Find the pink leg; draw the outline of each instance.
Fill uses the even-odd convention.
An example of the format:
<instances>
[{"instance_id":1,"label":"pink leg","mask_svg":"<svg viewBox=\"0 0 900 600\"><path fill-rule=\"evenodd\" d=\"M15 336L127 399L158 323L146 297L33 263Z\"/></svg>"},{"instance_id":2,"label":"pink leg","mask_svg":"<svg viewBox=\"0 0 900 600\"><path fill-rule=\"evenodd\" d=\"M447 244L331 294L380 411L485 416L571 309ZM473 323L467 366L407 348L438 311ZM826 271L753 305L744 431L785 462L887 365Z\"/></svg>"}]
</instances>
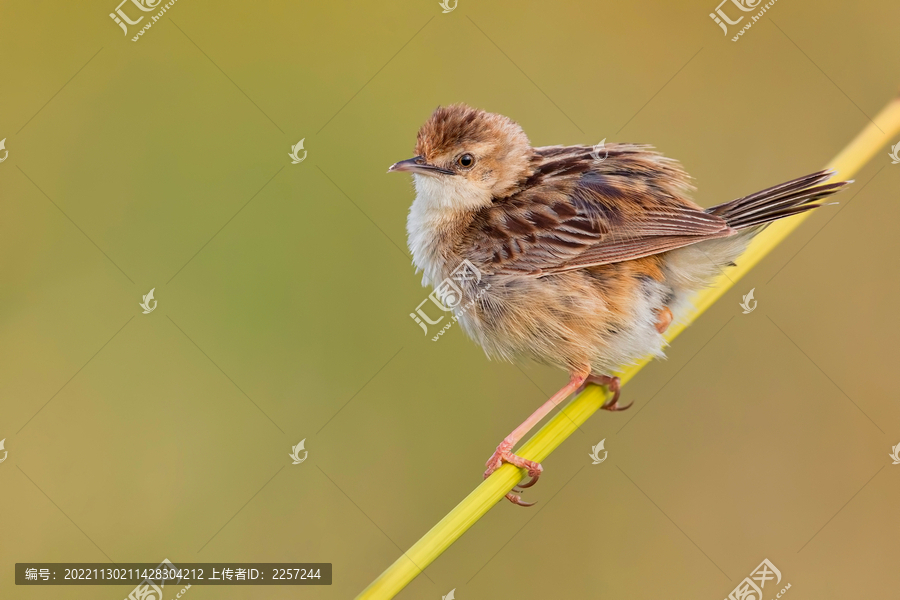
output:
<instances>
[{"instance_id":1,"label":"pink leg","mask_svg":"<svg viewBox=\"0 0 900 600\"><path fill-rule=\"evenodd\" d=\"M501 443L486 464L487 468L484 474L485 479L505 462L527 470L531 479L528 483L518 486L524 488L530 487L536 483L542 471L542 466L538 463L520 457L512 453L512 448L536 425L550 412L575 391L579 389L589 376L589 370L585 369L584 371L571 373L569 382L540 407L509 435ZM511 492L505 497L515 504L523 506L530 506L534 504L522 502L520 496Z\"/></svg>"}]
</instances>

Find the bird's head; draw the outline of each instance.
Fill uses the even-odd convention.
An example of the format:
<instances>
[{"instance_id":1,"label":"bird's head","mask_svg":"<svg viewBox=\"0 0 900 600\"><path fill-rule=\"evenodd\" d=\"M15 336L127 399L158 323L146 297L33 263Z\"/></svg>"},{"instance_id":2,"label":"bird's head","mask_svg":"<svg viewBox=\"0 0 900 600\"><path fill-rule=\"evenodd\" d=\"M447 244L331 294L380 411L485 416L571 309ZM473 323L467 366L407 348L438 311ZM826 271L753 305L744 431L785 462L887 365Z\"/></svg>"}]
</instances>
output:
<instances>
[{"instance_id":1,"label":"bird's head","mask_svg":"<svg viewBox=\"0 0 900 600\"><path fill-rule=\"evenodd\" d=\"M531 172L532 149L529 140L519 125L505 116L486 112L460 104L438 107L418 132L415 157L396 163L390 167L389 172L409 172L413 174L418 191L434 198L446 208L471 209L490 203L492 197L504 197L515 191Z\"/></svg>"}]
</instances>

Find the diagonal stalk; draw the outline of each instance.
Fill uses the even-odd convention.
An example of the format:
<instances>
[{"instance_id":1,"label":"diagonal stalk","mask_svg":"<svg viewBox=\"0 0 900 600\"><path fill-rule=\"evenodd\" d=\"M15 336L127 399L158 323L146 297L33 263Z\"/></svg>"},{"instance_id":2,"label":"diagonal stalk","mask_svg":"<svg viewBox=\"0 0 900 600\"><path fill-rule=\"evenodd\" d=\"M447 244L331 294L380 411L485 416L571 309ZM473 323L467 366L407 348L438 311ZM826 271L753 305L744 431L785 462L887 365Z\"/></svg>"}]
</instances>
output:
<instances>
[{"instance_id":1,"label":"diagonal stalk","mask_svg":"<svg viewBox=\"0 0 900 600\"><path fill-rule=\"evenodd\" d=\"M398 593L500 500L525 476L525 471L505 463L474 490L362 592L356 600L382 600L392 598ZM713 285L697 294L693 302L696 309L685 323L673 324L666 333L666 340L671 341L727 291L803 222L812 213L806 213L775 222L754 238L738 265L722 273ZM516 451L519 456L539 462L543 460L604 404L607 396L600 387L589 385L583 392L572 400L541 429ZM826 167L837 171L836 179L851 179L888 141L900 132L900 97L894 99L873 119L880 124L883 132L871 121ZM632 379L651 359L646 359L621 374L622 385Z\"/></svg>"}]
</instances>

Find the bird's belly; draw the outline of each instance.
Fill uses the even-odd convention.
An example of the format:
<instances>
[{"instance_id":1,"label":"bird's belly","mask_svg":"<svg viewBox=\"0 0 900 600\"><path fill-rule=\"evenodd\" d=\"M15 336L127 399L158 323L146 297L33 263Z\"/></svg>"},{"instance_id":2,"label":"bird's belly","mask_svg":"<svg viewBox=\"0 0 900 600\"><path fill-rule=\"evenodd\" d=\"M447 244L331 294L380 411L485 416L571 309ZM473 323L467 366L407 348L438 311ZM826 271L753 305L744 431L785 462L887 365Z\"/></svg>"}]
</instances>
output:
<instances>
[{"instance_id":1,"label":"bird's belly","mask_svg":"<svg viewBox=\"0 0 900 600\"><path fill-rule=\"evenodd\" d=\"M660 311L671 298L671 290L665 284L632 269L618 265L607 266L542 277L486 276L484 283L490 284L468 311L460 316L460 323L469 335L483 347L489 356L506 360L524 357L570 370L589 368L594 372L608 374L647 356L661 356L665 340L656 328Z\"/></svg>"}]
</instances>

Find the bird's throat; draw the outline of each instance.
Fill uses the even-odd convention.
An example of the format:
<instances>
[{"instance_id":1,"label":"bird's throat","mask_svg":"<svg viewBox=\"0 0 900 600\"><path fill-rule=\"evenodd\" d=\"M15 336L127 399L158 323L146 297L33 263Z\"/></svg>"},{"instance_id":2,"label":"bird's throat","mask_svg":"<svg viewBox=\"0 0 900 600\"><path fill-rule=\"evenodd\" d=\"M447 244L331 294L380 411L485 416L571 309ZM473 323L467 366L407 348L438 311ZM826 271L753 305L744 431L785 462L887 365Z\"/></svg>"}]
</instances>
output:
<instances>
[{"instance_id":1,"label":"bird's throat","mask_svg":"<svg viewBox=\"0 0 900 600\"><path fill-rule=\"evenodd\" d=\"M434 283L442 280L457 264L450 264L456 255L452 240L457 240L481 208L491 204L490 193L471 184L463 178L442 177L438 178L420 175L415 175L416 198L410 209L407 227L409 248L413 255L413 261L419 270L424 272L424 283Z\"/></svg>"}]
</instances>

